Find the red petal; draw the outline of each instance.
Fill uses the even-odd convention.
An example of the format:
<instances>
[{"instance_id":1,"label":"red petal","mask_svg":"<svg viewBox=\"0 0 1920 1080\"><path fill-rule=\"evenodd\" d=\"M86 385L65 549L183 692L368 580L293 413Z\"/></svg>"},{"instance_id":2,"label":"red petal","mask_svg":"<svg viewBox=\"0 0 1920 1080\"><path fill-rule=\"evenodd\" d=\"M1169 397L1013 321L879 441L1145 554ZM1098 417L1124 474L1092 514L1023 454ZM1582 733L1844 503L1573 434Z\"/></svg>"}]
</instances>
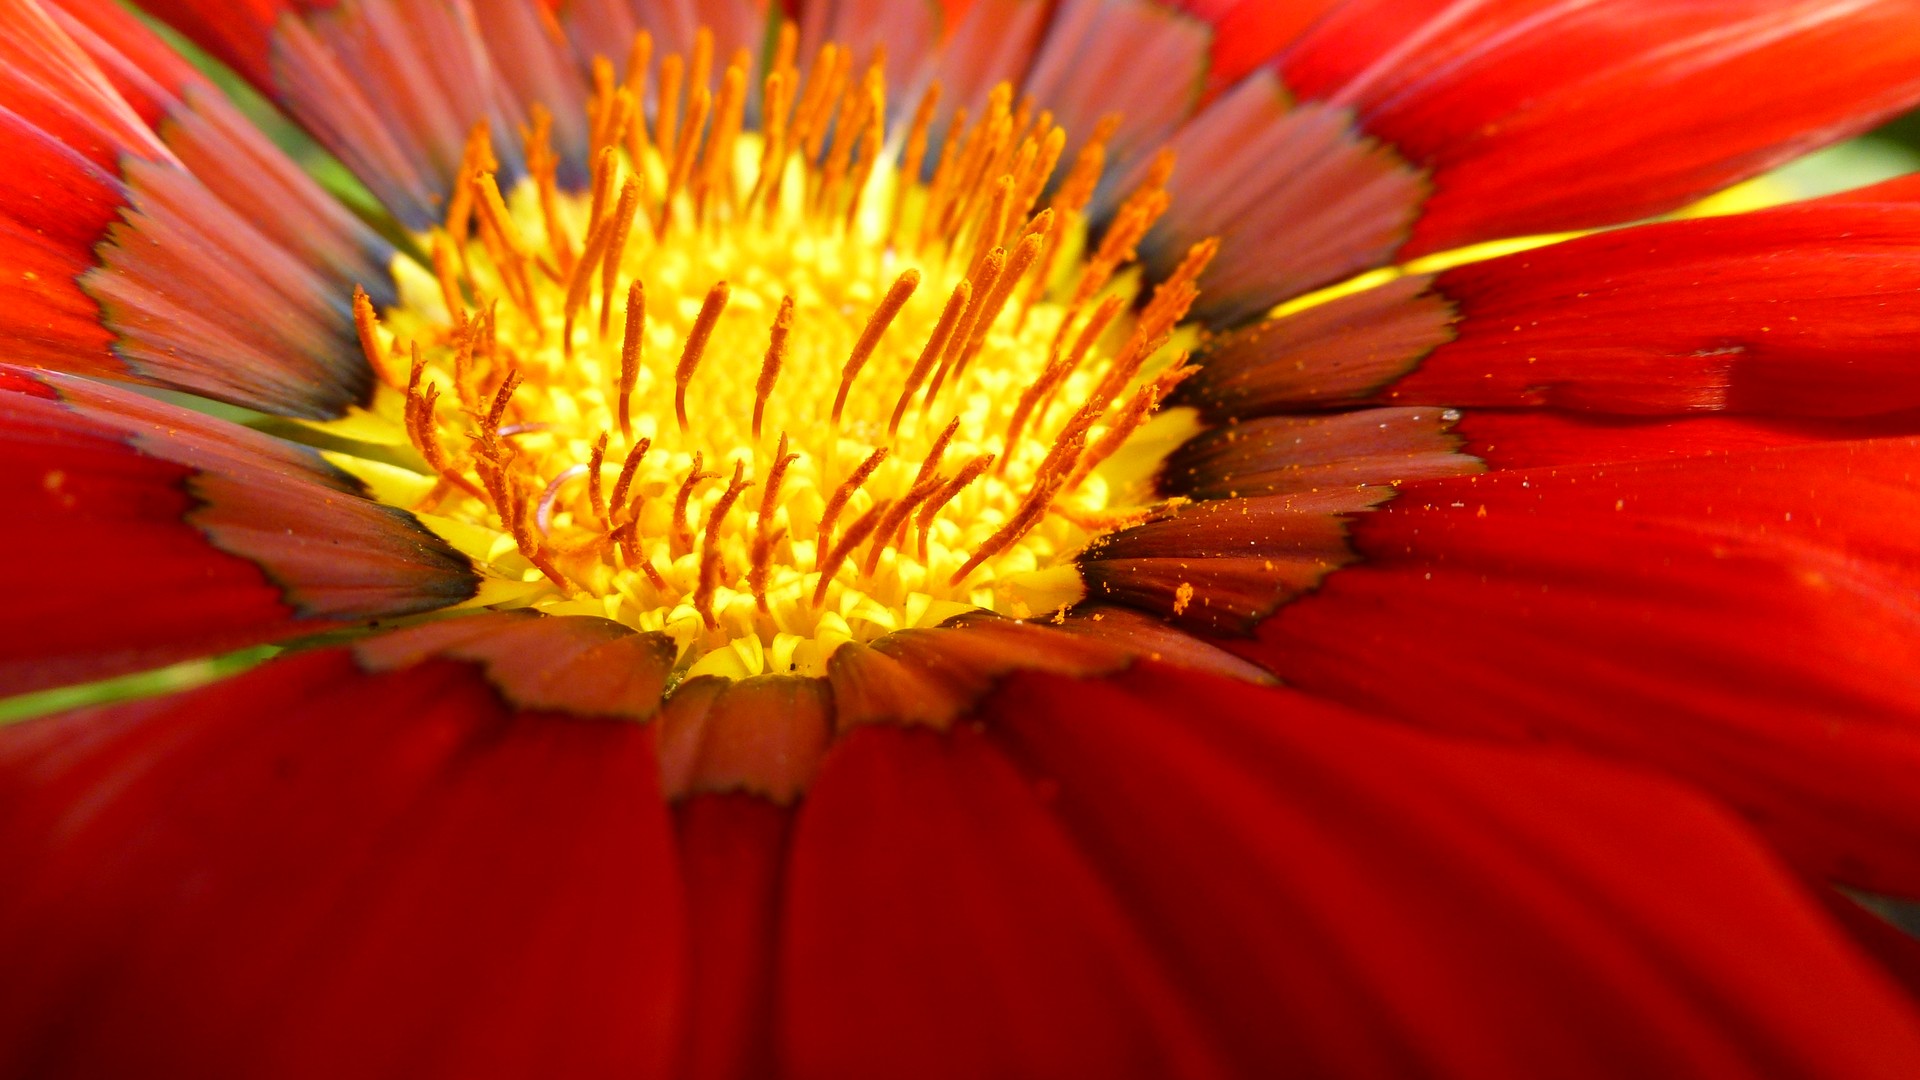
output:
<instances>
[{"instance_id":1,"label":"red petal","mask_svg":"<svg viewBox=\"0 0 1920 1080\"><path fill-rule=\"evenodd\" d=\"M152 150L151 136L88 60L35 6L15 3L0 13L0 138L8 148L9 168L0 171L0 263L10 268L0 281L0 331L10 344L9 360L105 372L117 369L106 354L113 336L101 326L98 305L79 291L74 279L93 265L92 250L127 200L114 163L122 141Z\"/></svg>"},{"instance_id":2,"label":"red petal","mask_svg":"<svg viewBox=\"0 0 1920 1080\"><path fill-rule=\"evenodd\" d=\"M1278 692L1146 670L1111 684L1022 676L989 703L989 727L1049 807L1166 963L1169 976L1243 1075L1508 1077L1731 1076L1904 1076L1920 1065L1915 1013L1734 819L1680 787L1558 754L1525 753L1432 740ZM955 940L943 906L918 910L926 936L1024 961L1019 939ZM920 753L892 760L902 786L939 777ZM952 1005L955 1025L990 1016L992 990ZM859 841L886 828L838 821L842 835ZM1101 1046L1130 1022L1117 1014L1090 1041ZM817 790L823 802L842 779L835 760ZM980 874L970 858L952 872Z\"/></svg>"},{"instance_id":3,"label":"red petal","mask_svg":"<svg viewBox=\"0 0 1920 1080\"><path fill-rule=\"evenodd\" d=\"M1457 314L1450 302L1430 289L1430 277L1411 276L1250 327L1207 345L1199 372L1176 391L1175 403L1200 406L1211 420L1242 419L1271 412L1338 407L1376 398L1381 390L1408 372L1420 358L1453 337Z\"/></svg>"},{"instance_id":4,"label":"red petal","mask_svg":"<svg viewBox=\"0 0 1920 1080\"><path fill-rule=\"evenodd\" d=\"M1141 611L1095 603L1076 604L1071 614L1041 622L1018 621L983 612L959 616L937 627L896 631L867 646L848 644L836 651L829 665L836 727L841 733L867 723L922 725L943 729L972 708L985 693L1014 671L1037 671L1080 676L1114 673L1144 658L1239 679L1262 681L1268 677L1257 667Z\"/></svg>"},{"instance_id":5,"label":"red petal","mask_svg":"<svg viewBox=\"0 0 1920 1080\"><path fill-rule=\"evenodd\" d=\"M0 732L0 949L8 977L0 987L0 1072L39 1076L402 1076L661 1075L676 1052L684 955L682 894L649 729L632 723L513 712L469 664L442 660L380 675L363 674L344 651L294 657L186 695L32 721Z\"/></svg>"},{"instance_id":6,"label":"red petal","mask_svg":"<svg viewBox=\"0 0 1920 1080\"><path fill-rule=\"evenodd\" d=\"M746 792L784 805L797 799L812 781L832 734L833 704L830 688L824 681L783 675L768 675L737 681L714 677L697 677L678 686L659 719L663 785L669 797Z\"/></svg>"},{"instance_id":7,"label":"red petal","mask_svg":"<svg viewBox=\"0 0 1920 1080\"><path fill-rule=\"evenodd\" d=\"M1655 224L1603 233L1449 270L1435 277L1412 276L1256 326L1212 345L1201 373L1182 388L1182 395L1217 418L1368 402L1459 407L1546 407L1602 413L1665 415L1721 411L1767 416L1867 416L1920 408L1920 372L1902 343L1920 332L1920 203L1893 200L1896 188L1737 216Z\"/></svg>"},{"instance_id":8,"label":"red petal","mask_svg":"<svg viewBox=\"0 0 1920 1080\"><path fill-rule=\"evenodd\" d=\"M1106 115L1118 115L1120 123L1108 141L1108 167L1118 174L1131 162L1151 157L1193 109L1206 79L1212 35L1208 24L1152 0L1065 0L1055 6L1045 34L1020 87L1040 108L1049 110L1068 137L1065 161L1070 163L1087 136Z\"/></svg>"},{"instance_id":9,"label":"red petal","mask_svg":"<svg viewBox=\"0 0 1920 1080\"><path fill-rule=\"evenodd\" d=\"M1680 774L1745 811L1813 875L1904 894L1920 893L1920 794L1909 780L1920 764L1920 544L1912 527L1920 506L1912 478L1920 462L1920 439L1907 438L1601 466L1561 467L1411 484L1385 509L1353 523L1361 563L1329 577L1317 593L1284 609L1261 628L1254 654L1290 685L1441 729L1523 740L1550 739Z\"/></svg>"},{"instance_id":10,"label":"red petal","mask_svg":"<svg viewBox=\"0 0 1920 1080\"><path fill-rule=\"evenodd\" d=\"M690 951L687 1021L679 1076L684 1080L737 1080L775 1075L771 1040L774 956L777 948L778 916L791 811L751 795L711 795L689 798L676 812L687 893Z\"/></svg>"},{"instance_id":11,"label":"red petal","mask_svg":"<svg viewBox=\"0 0 1920 1080\"><path fill-rule=\"evenodd\" d=\"M1606 0L1573 4L1558 0L1357 0L1339 7L1283 57L1280 71L1300 96L1356 109L1364 128L1435 171L1436 185L1405 255L1436 251L1482 239L1610 224L1654 214L1863 129L1920 98L1920 37L1911 32L1920 10L1912 1L1738 0L1712 4L1677 4L1661 0Z\"/></svg>"},{"instance_id":12,"label":"red petal","mask_svg":"<svg viewBox=\"0 0 1920 1080\"><path fill-rule=\"evenodd\" d=\"M257 133L246 133L236 114L203 90L205 109L172 111L180 158L161 143L91 58L36 3L13 4L0 19L0 129L20 160L0 186L0 253L23 268L0 283L0 329L22 345L10 359L59 369L138 379L267 410L306 416L333 416L365 397L371 378L346 311L347 275L380 289L386 246L327 199ZM128 84L139 82L150 113L169 92L87 26L68 18ZM209 165L206 183L188 171L183 160Z\"/></svg>"},{"instance_id":13,"label":"red petal","mask_svg":"<svg viewBox=\"0 0 1920 1080\"><path fill-rule=\"evenodd\" d=\"M482 613L442 620L379 635L355 646L356 657L371 671L387 671L415 666L434 658L448 658L478 664L492 688L521 710L644 721L659 710L678 650L669 638L657 633L639 633L609 620L580 616L548 618L527 610Z\"/></svg>"},{"instance_id":14,"label":"red petal","mask_svg":"<svg viewBox=\"0 0 1920 1080\"><path fill-rule=\"evenodd\" d=\"M1314 588L1328 573L1352 560L1340 512L1362 509L1388 496L1385 488L1351 487L1309 494L1198 501L1161 521L1126 529L1097 539L1077 559L1090 598L1131 605L1185 628L1219 634L1245 633L1281 604Z\"/></svg>"},{"instance_id":15,"label":"red petal","mask_svg":"<svg viewBox=\"0 0 1920 1080\"><path fill-rule=\"evenodd\" d=\"M1198 1033L1198 1006L1177 995L1140 929L1124 912L1047 809L1045 797L969 726L942 733L869 725L839 743L799 814L793 841L779 959L779 1043L790 1074L797 1077L1186 1076L1219 1073Z\"/></svg>"},{"instance_id":16,"label":"red petal","mask_svg":"<svg viewBox=\"0 0 1920 1080\"><path fill-rule=\"evenodd\" d=\"M914 87L938 53L944 38L966 13L950 9L955 5L945 2L901 4L893 0L820 0L801 5L798 15L800 56L810 58L818 54L820 47L830 41L851 50L854 70L863 70L884 47L890 84L902 92ZM914 109L915 101L895 102L889 108L897 116L900 108Z\"/></svg>"},{"instance_id":17,"label":"red petal","mask_svg":"<svg viewBox=\"0 0 1920 1080\"><path fill-rule=\"evenodd\" d=\"M1210 86L1217 89L1239 80L1298 38L1318 17L1337 5L1338 0L1171 0L1172 5L1210 22L1214 28Z\"/></svg>"},{"instance_id":18,"label":"red petal","mask_svg":"<svg viewBox=\"0 0 1920 1080\"><path fill-rule=\"evenodd\" d=\"M1167 143L1175 156L1170 206L1141 249L1154 272L1167 274L1195 242L1217 236L1221 247L1208 269L1195 314L1217 326L1257 319L1278 302L1389 262L1406 240L1429 190L1425 173L1395 151L1356 129L1349 112L1319 102L1296 103L1270 71L1243 80L1196 115ZM1124 180L1108 190L1125 193L1134 183Z\"/></svg>"},{"instance_id":19,"label":"red petal","mask_svg":"<svg viewBox=\"0 0 1920 1080\"><path fill-rule=\"evenodd\" d=\"M60 376L32 377L13 369L0 400L0 502L11 508L9 555L20 572L7 620L0 620L0 695L138 670L365 619L422 612L470 597L476 582L466 561L404 514L365 500L315 455L231 424L128 393Z\"/></svg>"},{"instance_id":20,"label":"red petal","mask_svg":"<svg viewBox=\"0 0 1920 1080\"><path fill-rule=\"evenodd\" d=\"M111 0L57 0L48 12L114 83L115 87L202 185L276 244L331 277L337 296L347 296L355 284L365 287L383 307L392 300L389 269L394 249L320 186L229 103L228 99L124 6Z\"/></svg>"},{"instance_id":21,"label":"red petal","mask_svg":"<svg viewBox=\"0 0 1920 1080\"><path fill-rule=\"evenodd\" d=\"M270 43L274 27L284 15L327 5L327 0L308 3L301 0L144 0L141 8L168 23L268 93L274 84L270 61Z\"/></svg>"},{"instance_id":22,"label":"red petal","mask_svg":"<svg viewBox=\"0 0 1920 1080\"><path fill-rule=\"evenodd\" d=\"M1765 415L1867 415L1920 407L1920 372L1903 342L1920 333L1920 205L1823 203L1739 216L1662 224L1602 234L1443 273L1433 286L1462 312L1457 341L1441 346L1381 397L1396 402L1472 405L1551 405L1567 409L1656 414L1719 410Z\"/></svg>"},{"instance_id":23,"label":"red petal","mask_svg":"<svg viewBox=\"0 0 1920 1080\"><path fill-rule=\"evenodd\" d=\"M762 47L767 23L766 0L702 0L665 7L617 0L582 0L566 4L537 4L516 0L363 0L359 3L258 3L233 27L225 5L204 0L163 0L156 12L239 67L354 172L397 219L418 232L440 222L468 138L476 123L489 125L506 187L525 174L521 138L532 104L548 109L564 181L584 186L587 171L586 62L596 55L624 61L637 28L653 32L657 56L690 49L697 25L712 28L719 57Z\"/></svg>"},{"instance_id":24,"label":"red petal","mask_svg":"<svg viewBox=\"0 0 1920 1080\"><path fill-rule=\"evenodd\" d=\"M1464 441L1460 450L1498 468L1525 468L1674 458L1792 446L1829 441L1920 433L1920 413L1902 413L1871 419L1748 418L1719 414L1673 419L1583 415L1536 410L1516 411L1476 410L1465 414L1453 430Z\"/></svg>"},{"instance_id":25,"label":"red petal","mask_svg":"<svg viewBox=\"0 0 1920 1080\"><path fill-rule=\"evenodd\" d=\"M946 101L978 110L995 84L1002 81L1018 81L1027 68L1047 28L1052 6L1051 0L971 0L963 16L955 20L954 27L934 67L934 75L946 89Z\"/></svg>"},{"instance_id":26,"label":"red petal","mask_svg":"<svg viewBox=\"0 0 1920 1080\"><path fill-rule=\"evenodd\" d=\"M670 53L691 54L697 29L703 26L713 32L715 56L726 58L742 47L756 52L767 43L771 14L784 5L763 0L677 0L667 5L646 0L543 0L554 12L579 57L586 60L601 54L622 65L636 30L646 28L652 35L656 59Z\"/></svg>"},{"instance_id":27,"label":"red petal","mask_svg":"<svg viewBox=\"0 0 1920 1080\"><path fill-rule=\"evenodd\" d=\"M1461 415L1450 410L1428 407L1403 409L1366 409L1336 414L1258 418L1209 430L1180 447L1165 461L1160 478L1161 490L1205 500L1263 495L1304 495L1325 489L1351 489L1359 485L1397 484L1409 480L1479 471L1459 450L1461 440L1449 432Z\"/></svg>"}]
</instances>

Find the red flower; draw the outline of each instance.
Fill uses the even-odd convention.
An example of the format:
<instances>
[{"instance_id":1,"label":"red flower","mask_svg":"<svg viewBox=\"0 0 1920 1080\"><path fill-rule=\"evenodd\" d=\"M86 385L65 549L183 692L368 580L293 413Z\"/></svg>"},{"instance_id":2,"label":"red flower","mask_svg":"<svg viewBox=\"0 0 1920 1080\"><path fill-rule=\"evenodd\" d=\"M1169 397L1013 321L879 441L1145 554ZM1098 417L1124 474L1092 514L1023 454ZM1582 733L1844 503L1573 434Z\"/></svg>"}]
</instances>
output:
<instances>
[{"instance_id":1,"label":"red flower","mask_svg":"<svg viewBox=\"0 0 1920 1080\"><path fill-rule=\"evenodd\" d=\"M1920 101L1920 5L1908 0L1521 0L816 2L776 20L759 1L157 0L147 6L264 91L358 179L323 189L142 23L108 0L0 2L0 336L0 491L14 581L0 647L0 737L0 1075L987 1075L1910 1076L1920 1072L1915 946L1862 904L1920 895L1920 376L1920 185L1911 179L1754 214L1634 226L1302 300L1357 273L1504 236L1597 228L1658 215ZM287 649L244 675L62 712L56 690L266 644Z\"/></svg>"}]
</instances>

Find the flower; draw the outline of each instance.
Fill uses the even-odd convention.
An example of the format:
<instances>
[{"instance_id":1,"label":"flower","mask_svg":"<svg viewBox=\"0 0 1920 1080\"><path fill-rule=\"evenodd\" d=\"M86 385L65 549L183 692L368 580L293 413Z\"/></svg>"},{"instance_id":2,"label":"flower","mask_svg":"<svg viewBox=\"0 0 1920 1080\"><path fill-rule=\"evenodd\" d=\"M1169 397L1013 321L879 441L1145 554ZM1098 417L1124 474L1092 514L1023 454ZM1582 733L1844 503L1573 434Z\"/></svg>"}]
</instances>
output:
<instances>
[{"instance_id":1,"label":"flower","mask_svg":"<svg viewBox=\"0 0 1920 1080\"><path fill-rule=\"evenodd\" d=\"M1914 1075L1920 1055L1912 944L1864 905L1920 893L1916 495L1920 216L1913 179L1743 215L1631 225L1472 262L1432 257L1491 239L1601 229L1662 214L1920 101L1912 0L1156 2L805 3L786 20L754 0L155 1L146 6L266 93L339 163L330 190L297 166L149 27L109 0L7 0L0 8L3 265L0 479L16 581L0 641L0 691L25 718L0 729L0 1072L10 1075ZM60 712L34 694L268 644L289 648L241 675Z\"/></svg>"}]
</instances>

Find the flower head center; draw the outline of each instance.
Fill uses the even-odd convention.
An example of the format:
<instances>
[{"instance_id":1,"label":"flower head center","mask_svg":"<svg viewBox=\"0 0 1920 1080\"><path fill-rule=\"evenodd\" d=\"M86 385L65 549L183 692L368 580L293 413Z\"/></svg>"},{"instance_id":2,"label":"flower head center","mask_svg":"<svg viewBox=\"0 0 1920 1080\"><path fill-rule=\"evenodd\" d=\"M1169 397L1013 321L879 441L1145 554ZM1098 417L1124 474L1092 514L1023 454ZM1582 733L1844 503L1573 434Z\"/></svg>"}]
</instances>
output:
<instances>
[{"instance_id":1,"label":"flower head center","mask_svg":"<svg viewBox=\"0 0 1920 1080\"><path fill-rule=\"evenodd\" d=\"M636 106L650 94L644 34L623 83L602 62L589 114L593 150L586 192L565 192L543 113L524 136L528 178L504 192L486 128L475 130L445 228L429 238L436 278L405 283L399 307L380 314L359 302L363 341L400 395L411 440L439 478L422 511L497 536L484 555L501 577L525 584L523 603L602 615L675 638L687 674L819 673L836 646L982 607L1025 618L1081 598L1072 556L1099 532L1154 511L1150 460L1124 452L1187 370L1169 343L1212 247L1205 244L1141 306L1130 265L1138 241L1166 205L1164 161L1123 205L1096 246L1087 247L1086 210L1100 174L1106 131L1096 131L1057 177L1068 134L997 88L975 122L957 113L933 147L938 87L917 108L896 166L888 157L880 62L855 77L845 51L829 44L806 74L792 66L789 32L760 88L758 130L748 130L748 60L737 58L711 91L698 74L680 105L688 62L664 60L654 124Z\"/></svg>"}]
</instances>

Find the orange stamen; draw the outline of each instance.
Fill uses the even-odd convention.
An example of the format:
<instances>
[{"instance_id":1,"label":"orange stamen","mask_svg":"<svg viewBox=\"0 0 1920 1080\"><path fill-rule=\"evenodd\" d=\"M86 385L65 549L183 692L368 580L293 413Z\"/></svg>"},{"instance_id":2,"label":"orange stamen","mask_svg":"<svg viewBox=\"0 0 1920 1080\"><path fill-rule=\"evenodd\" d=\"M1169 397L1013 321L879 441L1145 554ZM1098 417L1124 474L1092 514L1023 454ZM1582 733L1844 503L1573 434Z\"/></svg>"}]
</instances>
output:
<instances>
[{"instance_id":1,"label":"orange stamen","mask_svg":"<svg viewBox=\"0 0 1920 1080\"><path fill-rule=\"evenodd\" d=\"M720 281L711 288L689 333L675 376L675 410L681 433L686 433L689 427L685 397L694 373L704 354L715 326L728 302L730 291L727 281Z\"/></svg>"},{"instance_id":2,"label":"orange stamen","mask_svg":"<svg viewBox=\"0 0 1920 1080\"><path fill-rule=\"evenodd\" d=\"M917 269L909 269L900 275L869 319L842 372L842 376L831 412L831 422L838 426L848 396L855 379L871 357L880 340L919 285L922 276Z\"/></svg>"}]
</instances>

